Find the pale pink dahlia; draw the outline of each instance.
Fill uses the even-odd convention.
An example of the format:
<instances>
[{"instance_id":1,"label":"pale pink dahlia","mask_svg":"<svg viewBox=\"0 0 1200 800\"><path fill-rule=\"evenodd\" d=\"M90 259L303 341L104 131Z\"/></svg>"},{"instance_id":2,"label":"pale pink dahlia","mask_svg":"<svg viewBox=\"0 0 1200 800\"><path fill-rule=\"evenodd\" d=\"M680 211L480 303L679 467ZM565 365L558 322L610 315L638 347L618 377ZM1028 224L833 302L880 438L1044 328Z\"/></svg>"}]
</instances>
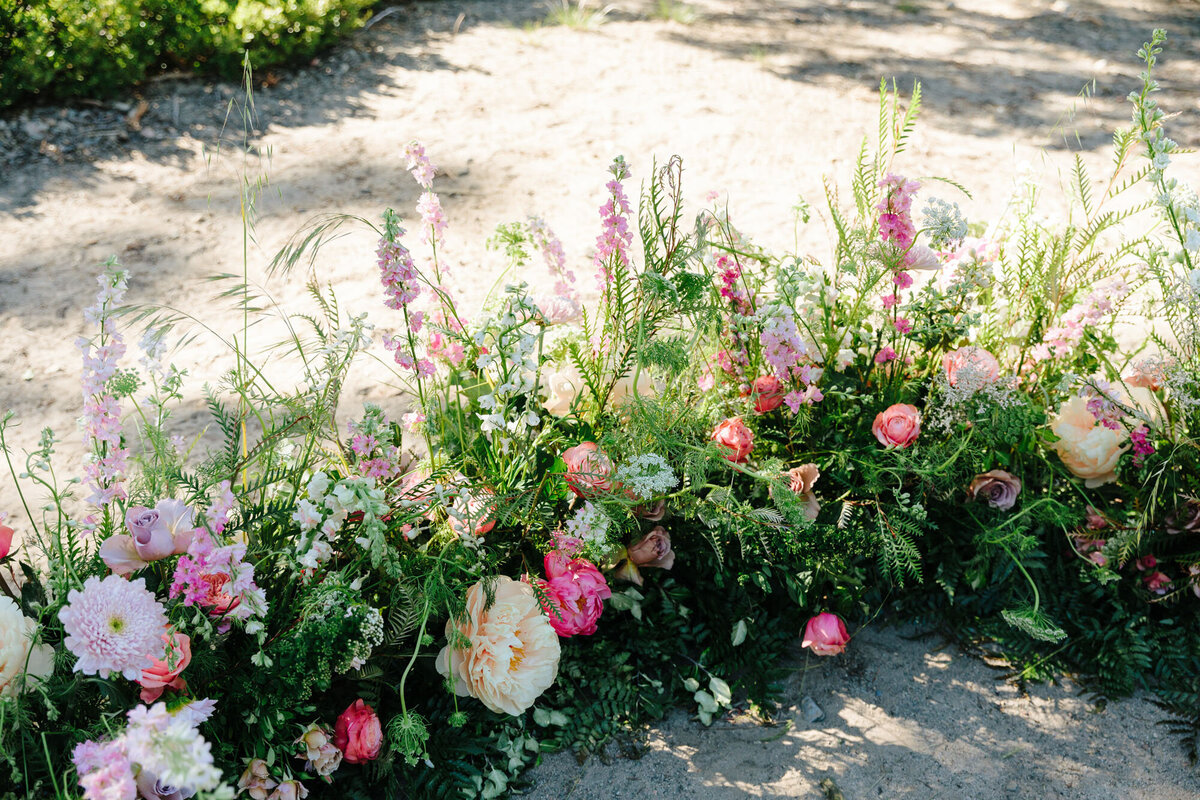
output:
<instances>
[{"instance_id":1,"label":"pale pink dahlia","mask_svg":"<svg viewBox=\"0 0 1200 800\"><path fill-rule=\"evenodd\" d=\"M162 636L167 624L165 609L146 588L144 579L129 581L111 574L103 580L93 576L87 580L82 591L72 590L68 596L68 605L60 610L59 617L67 634L66 647L79 658L73 670L106 678L112 672L121 672L128 680L137 680L144 669L151 667L156 659L163 660L165 648Z\"/></svg>"}]
</instances>

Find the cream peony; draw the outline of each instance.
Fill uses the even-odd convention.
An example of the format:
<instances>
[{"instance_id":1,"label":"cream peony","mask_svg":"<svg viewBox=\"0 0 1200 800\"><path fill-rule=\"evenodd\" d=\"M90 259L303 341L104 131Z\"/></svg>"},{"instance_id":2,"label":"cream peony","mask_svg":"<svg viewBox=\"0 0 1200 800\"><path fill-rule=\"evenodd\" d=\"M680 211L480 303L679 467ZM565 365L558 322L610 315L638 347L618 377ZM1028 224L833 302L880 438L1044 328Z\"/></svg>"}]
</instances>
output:
<instances>
[{"instance_id":1,"label":"cream peony","mask_svg":"<svg viewBox=\"0 0 1200 800\"><path fill-rule=\"evenodd\" d=\"M1085 486L1091 489L1117 480L1115 471L1119 457L1128 448L1128 435L1123 430L1113 430L1098 423L1087 407L1087 399L1073 396L1061 409L1050 427L1059 440L1051 445L1062 461L1072 473L1085 480Z\"/></svg>"},{"instance_id":2,"label":"cream peony","mask_svg":"<svg viewBox=\"0 0 1200 800\"><path fill-rule=\"evenodd\" d=\"M543 380L549 394L543 405L547 412L557 417L562 417L569 413L576 398L585 387L585 383L573 364L566 368L543 375Z\"/></svg>"},{"instance_id":3,"label":"cream peony","mask_svg":"<svg viewBox=\"0 0 1200 800\"><path fill-rule=\"evenodd\" d=\"M543 613L531 585L501 576L495 586L494 603L488 608L483 582L477 583L467 591L466 621L448 620L446 628L448 643L437 656L436 667L443 676L451 676L456 695L475 697L492 711L517 715L528 709L555 680L560 656L559 637ZM455 649L455 643L466 645Z\"/></svg>"},{"instance_id":4,"label":"cream peony","mask_svg":"<svg viewBox=\"0 0 1200 800\"><path fill-rule=\"evenodd\" d=\"M633 398L635 394L635 385L633 373L619 378L613 386L609 400L613 407L620 407ZM637 377L636 394L643 397L654 397L660 394L665 387L664 381L653 378L648 372L643 372Z\"/></svg>"},{"instance_id":5,"label":"cream peony","mask_svg":"<svg viewBox=\"0 0 1200 800\"><path fill-rule=\"evenodd\" d=\"M32 619L24 616L16 602L5 596L0 596L0 696L15 694L20 683L18 679L22 672L29 678L44 679L53 672L53 649L47 645L32 643L37 630L37 623Z\"/></svg>"}]
</instances>

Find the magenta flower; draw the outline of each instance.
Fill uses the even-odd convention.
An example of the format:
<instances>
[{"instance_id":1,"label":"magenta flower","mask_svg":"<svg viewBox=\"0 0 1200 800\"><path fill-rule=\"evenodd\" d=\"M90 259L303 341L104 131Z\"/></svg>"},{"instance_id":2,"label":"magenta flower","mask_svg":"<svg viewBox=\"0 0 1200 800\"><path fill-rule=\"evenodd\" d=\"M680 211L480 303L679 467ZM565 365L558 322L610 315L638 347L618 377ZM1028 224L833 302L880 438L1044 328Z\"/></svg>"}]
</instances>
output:
<instances>
[{"instance_id":1,"label":"magenta flower","mask_svg":"<svg viewBox=\"0 0 1200 800\"><path fill-rule=\"evenodd\" d=\"M611 591L603 575L595 565L584 559L568 559L560 553L552 551L545 556L544 563L547 580L532 579L541 587L543 596L547 602L542 604L551 625L561 638L577 635L590 635L596 632L598 620L603 610L603 601L611 596Z\"/></svg>"}]
</instances>

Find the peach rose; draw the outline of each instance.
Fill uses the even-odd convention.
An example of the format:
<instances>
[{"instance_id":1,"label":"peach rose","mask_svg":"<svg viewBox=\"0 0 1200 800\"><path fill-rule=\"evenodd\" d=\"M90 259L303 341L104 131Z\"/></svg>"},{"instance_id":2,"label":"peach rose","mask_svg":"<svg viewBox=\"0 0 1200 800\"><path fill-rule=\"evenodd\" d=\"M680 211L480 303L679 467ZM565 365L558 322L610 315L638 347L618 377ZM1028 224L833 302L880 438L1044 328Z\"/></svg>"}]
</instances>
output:
<instances>
[{"instance_id":1,"label":"peach rose","mask_svg":"<svg viewBox=\"0 0 1200 800\"><path fill-rule=\"evenodd\" d=\"M560 654L559 637L542 611L531 585L500 576L494 586L494 601L489 609L483 583L476 583L467 592L465 620L448 619L445 633L450 641L440 652L435 666L442 675L452 677L454 690L459 696L473 696L491 710L516 716L527 710L556 679Z\"/></svg>"},{"instance_id":2,"label":"peach rose","mask_svg":"<svg viewBox=\"0 0 1200 800\"><path fill-rule=\"evenodd\" d=\"M759 414L765 414L778 408L783 404L786 393L780 380L775 375L767 375L756 378L752 385L749 393L753 399L755 412Z\"/></svg>"},{"instance_id":3,"label":"peach rose","mask_svg":"<svg viewBox=\"0 0 1200 800\"><path fill-rule=\"evenodd\" d=\"M960 372L972 382L981 384L993 382L999 377L1000 369L998 361L989 351L973 346L965 346L945 354L942 361L948 383L952 386L957 386Z\"/></svg>"},{"instance_id":4,"label":"peach rose","mask_svg":"<svg viewBox=\"0 0 1200 800\"><path fill-rule=\"evenodd\" d=\"M52 674L54 666L54 650L47 644L34 644L34 638L38 630L37 621L24 616L20 607L9 597L0 594L0 697L16 695L21 675L25 677L24 688L32 688L33 679L46 679Z\"/></svg>"},{"instance_id":5,"label":"peach rose","mask_svg":"<svg viewBox=\"0 0 1200 800\"><path fill-rule=\"evenodd\" d=\"M729 451L724 457L728 460L737 463L742 463L747 460L754 447L753 441L754 435L746 426L740 416L724 420L715 427L711 437L714 442Z\"/></svg>"},{"instance_id":6,"label":"peach rose","mask_svg":"<svg viewBox=\"0 0 1200 800\"><path fill-rule=\"evenodd\" d=\"M143 687L140 696L143 703L152 704L161 696L167 687L183 691L186 687L186 681L179 675L191 663L190 636L178 633L172 634L164 633L162 637L166 645L163 659L155 659L150 667L143 670L139 683Z\"/></svg>"},{"instance_id":7,"label":"peach rose","mask_svg":"<svg viewBox=\"0 0 1200 800\"><path fill-rule=\"evenodd\" d=\"M335 729L334 744L343 754L346 763L357 764L373 760L378 757L382 744L382 732L379 718L371 707L365 704L362 699L358 699L345 710L337 719Z\"/></svg>"},{"instance_id":8,"label":"peach rose","mask_svg":"<svg viewBox=\"0 0 1200 800\"><path fill-rule=\"evenodd\" d=\"M908 404L895 404L876 415L871 431L880 443L889 448L906 448L916 441L920 433L920 414L916 407Z\"/></svg>"},{"instance_id":9,"label":"peach rose","mask_svg":"<svg viewBox=\"0 0 1200 800\"><path fill-rule=\"evenodd\" d=\"M1060 459L1074 475L1084 479L1085 487L1092 488L1116 481L1116 466L1121 455L1128 447L1128 435L1120 430L1113 430L1098 423L1088 409L1086 398L1075 396L1063 405L1050 427L1059 440L1052 444Z\"/></svg>"},{"instance_id":10,"label":"peach rose","mask_svg":"<svg viewBox=\"0 0 1200 800\"><path fill-rule=\"evenodd\" d=\"M567 469L565 479L570 489L577 495L584 498L611 491L612 487L611 476L613 472L613 464L606 454L602 452L594 442L587 441L568 449L561 454Z\"/></svg>"}]
</instances>

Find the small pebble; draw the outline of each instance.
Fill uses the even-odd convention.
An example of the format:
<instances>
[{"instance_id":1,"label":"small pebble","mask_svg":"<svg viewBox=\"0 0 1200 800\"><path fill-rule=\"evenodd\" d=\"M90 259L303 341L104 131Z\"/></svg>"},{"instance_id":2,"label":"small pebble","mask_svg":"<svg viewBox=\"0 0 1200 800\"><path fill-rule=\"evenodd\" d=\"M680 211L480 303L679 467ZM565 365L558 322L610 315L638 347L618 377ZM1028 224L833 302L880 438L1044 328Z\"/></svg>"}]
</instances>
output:
<instances>
[{"instance_id":1,"label":"small pebble","mask_svg":"<svg viewBox=\"0 0 1200 800\"><path fill-rule=\"evenodd\" d=\"M807 722L810 724L817 722L825 718L825 713L810 696L804 696L801 701L801 709Z\"/></svg>"}]
</instances>

